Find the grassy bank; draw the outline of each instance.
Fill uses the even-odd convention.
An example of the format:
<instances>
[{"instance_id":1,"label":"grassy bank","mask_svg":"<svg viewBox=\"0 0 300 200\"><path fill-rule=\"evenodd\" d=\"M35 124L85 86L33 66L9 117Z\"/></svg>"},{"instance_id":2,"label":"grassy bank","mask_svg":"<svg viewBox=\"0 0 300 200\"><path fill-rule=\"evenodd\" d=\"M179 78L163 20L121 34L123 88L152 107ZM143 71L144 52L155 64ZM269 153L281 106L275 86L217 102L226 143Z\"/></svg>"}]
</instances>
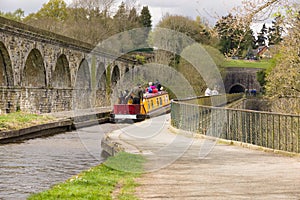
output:
<instances>
[{"instance_id":1,"label":"grassy bank","mask_svg":"<svg viewBox=\"0 0 300 200\"><path fill-rule=\"evenodd\" d=\"M0 131L14 130L28 127L39 124L42 124L51 121L55 120L54 119L53 117L27 113L21 112L15 112L13 113L5 114L1 114L0 117Z\"/></svg>"},{"instance_id":2,"label":"grassy bank","mask_svg":"<svg viewBox=\"0 0 300 200\"><path fill-rule=\"evenodd\" d=\"M108 159L105 163L95 167L83 172L78 175L73 177L65 182L54 186L50 189L46 191L36 194L32 195L28 198L29 200L52 199L74 199L104 200L118 199L123 200L131 200L138 199L133 195L135 188L137 185L134 180L137 177L141 174L144 160L143 156L124 153L122 152L115 156Z\"/></svg>"},{"instance_id":3,"label":"grassy bank","mask_svg":"<svg viewBox=\"0 0 300 200\"><path fill-rule=\"evenodd\" d=\"M269 68L272 64L273 63L269 60L261 60L257 61L253 60L241 60L227 59L224 64L224 67L235 67L252 68L260 68L265 69Z\"/></svg>"}]
</instances>

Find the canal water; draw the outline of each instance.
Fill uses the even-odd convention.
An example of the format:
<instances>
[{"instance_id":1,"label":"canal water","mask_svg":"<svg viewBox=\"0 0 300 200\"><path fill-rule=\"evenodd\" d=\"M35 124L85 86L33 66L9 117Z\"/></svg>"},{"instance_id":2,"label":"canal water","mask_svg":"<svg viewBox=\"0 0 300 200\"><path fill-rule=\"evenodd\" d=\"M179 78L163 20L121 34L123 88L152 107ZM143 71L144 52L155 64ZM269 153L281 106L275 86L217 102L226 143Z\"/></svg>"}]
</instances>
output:
<instances>
[{"instance_id":1,"label":"canal water","mask_svg":"<svg viewBox=\"0 0 300 200\"><path fill-rule=\"evenodd\" d=\"M49 188L56 183L62 182L77 174L81 171L97 165L104 161L104 159L101 155L101 139L104 134L119 128L117 124L103 124L95 126L83 128L79 130L65 133L49 137L34 139L15 144L0 145L0 199L7 200L14 199L26 199L31 193L35 193Z\"/></svg>"}]
</instances>

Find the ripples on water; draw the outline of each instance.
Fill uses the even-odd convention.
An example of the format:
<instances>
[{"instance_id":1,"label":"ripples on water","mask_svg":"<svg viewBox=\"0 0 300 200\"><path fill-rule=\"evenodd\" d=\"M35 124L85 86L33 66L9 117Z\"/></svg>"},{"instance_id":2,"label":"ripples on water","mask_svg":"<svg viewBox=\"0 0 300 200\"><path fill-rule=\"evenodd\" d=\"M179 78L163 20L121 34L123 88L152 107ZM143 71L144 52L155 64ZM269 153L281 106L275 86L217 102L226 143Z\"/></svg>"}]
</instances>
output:
<instances>
[{"instance_id":1,"label":"ripples on water","mask_svg":"<svg viewBox=\"0 0 300 200\"><path fill-rule=\"evenodd\" d=\"M77 131L68 132L50 137L30 140L17 144L0 145L0 199L26 199L31 193L35 193L47 189L56 183L61 182L77 174L81 171L100 164L105 159L101 157L101 148L100 141L104 134L118 128L117 125L109 124L104 124L102 125L84 128Z\"/></svg>"}]
</instances>

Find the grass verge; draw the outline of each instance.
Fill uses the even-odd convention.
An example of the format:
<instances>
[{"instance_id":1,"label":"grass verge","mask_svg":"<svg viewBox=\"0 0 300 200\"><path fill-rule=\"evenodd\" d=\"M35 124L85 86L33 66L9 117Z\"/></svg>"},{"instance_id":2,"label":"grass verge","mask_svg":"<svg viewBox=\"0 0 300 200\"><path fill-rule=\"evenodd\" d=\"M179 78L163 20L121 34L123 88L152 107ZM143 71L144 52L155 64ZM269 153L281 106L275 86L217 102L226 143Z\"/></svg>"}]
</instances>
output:
<instances>
[{"instance_id":1,"label":"grass verge","mask_svg":"<svg viewBox=\"0 0 300 200\"><path fill-rule=\"evenodd\" d=\"M142 173L143 169L144 158L140 155L136 155L122 152L113 157L110 157L104 164L94 167L75 176L63 183L54 186L49 190L29 196L28 200L37 200L44 199L48 200L61 199L79 199L83 200L87 199L92 200L109 200L113 199L126 200L132 200L137 199L133 194L137 185L134 180Z\"/></svg>"},{"instance_id":2,"label":"grass verge","mask_svg":"<svg viewBox=\"0 0 300 200\"><path fill-rule=\"evenodd\" d=\"M33 114L21 112L16 112L12 113L6 114L1 114L0 117L0 131L15 130L23 128L26 128L31 126L45 123L51 121L53 121L55 118L49 116L45 116L36 114Z\"/></svg>"},{"instance_id":3,"label":"grass verge","mask_svg":"<svg viewBox=\"0 0 300 200\"><path fill-rule=\"evenodd\" d=\"M225 61L224 66L225 67L234 67L251 68L260 68L265 69L269 68L272 64L273 63L269 60L260 60L258 61L240 60L229 59Z\"/></svg>"}]
</instances>

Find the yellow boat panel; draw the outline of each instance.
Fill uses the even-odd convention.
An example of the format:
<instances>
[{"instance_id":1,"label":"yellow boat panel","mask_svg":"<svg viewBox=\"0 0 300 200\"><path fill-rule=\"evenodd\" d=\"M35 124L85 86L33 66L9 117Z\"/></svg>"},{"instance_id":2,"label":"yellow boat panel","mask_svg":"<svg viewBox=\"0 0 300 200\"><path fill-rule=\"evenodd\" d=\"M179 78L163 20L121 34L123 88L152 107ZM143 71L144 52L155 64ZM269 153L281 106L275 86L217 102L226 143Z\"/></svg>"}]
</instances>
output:
<instances>
[{"instance_id":1,"label":"yellow boat panel","mask_svg":"<svg viewBox=\"0 0 300 200\"><path fill-rule=\"evenodd\" d=\"M152 111L162 107L166 106L170 104L169 96L168 93L160 93L162 94L153 95L144 97L143 104L141 106L144 108L140 110L143 111L147 114ZM143 112L142 114L144 114Z\"/></svg>"}]
</instances>

